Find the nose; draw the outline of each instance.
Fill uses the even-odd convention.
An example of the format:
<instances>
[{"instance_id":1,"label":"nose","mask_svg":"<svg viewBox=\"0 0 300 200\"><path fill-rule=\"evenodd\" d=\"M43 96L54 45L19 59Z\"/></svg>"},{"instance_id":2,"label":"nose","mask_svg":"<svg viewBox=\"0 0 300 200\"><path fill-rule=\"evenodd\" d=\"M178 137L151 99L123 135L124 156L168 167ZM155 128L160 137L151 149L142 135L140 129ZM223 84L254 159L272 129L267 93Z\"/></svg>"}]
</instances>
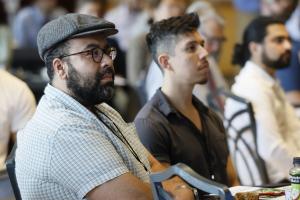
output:
<instances>
[{"instance_id":1,"label":"nose","mask_svg":"<svg viewBox=\"0 0 300 200\"><path fill-rule=\"evenodd\" d=\"M104 53L100 64L101 66L102 67L109 66L113 67L113 61L109 55L105 54Z\"/></svg>"},{"instance_id":2,"label":"nose","mask_svg":"<svg viewBox=\"0 0 300 200\"><path fill-rule=\"evenodd\" d=\"M200 49L198 55L200 59L204 58L208 56L208 52L207 51L204 47L200 46Z\"/></svg>"},{"instance_id":3,"label":"nose","mask_svg":"<svg viewBox=\"0 0 300 200\"><path fill-rule=\"evenodd\" d=\"M285 40L284 46L287 50L291 50L292 48L292 44L290 40Z\"/></svg>"}]
</instances>

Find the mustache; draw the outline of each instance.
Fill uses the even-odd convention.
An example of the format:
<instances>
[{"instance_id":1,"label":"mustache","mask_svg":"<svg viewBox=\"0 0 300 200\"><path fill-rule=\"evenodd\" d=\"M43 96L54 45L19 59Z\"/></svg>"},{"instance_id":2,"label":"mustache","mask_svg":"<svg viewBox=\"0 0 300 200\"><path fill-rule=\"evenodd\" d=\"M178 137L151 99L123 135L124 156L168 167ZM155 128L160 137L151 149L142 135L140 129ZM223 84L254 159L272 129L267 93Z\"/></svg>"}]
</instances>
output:
<instances>
[{"instance_id":1,"label":"mustache","mask_svg":"<svg viewBox=\"0 0 300 200\"><path fill-rule=\"evenodd\" d=\"M108 67L104 68L100 73L99 71L99 76L101 80L105 75L107 75L108 74L113 76L114 78L115 73L114 69L111 67Z\"/></svg>"},{"instance_id":2,"label":"mustache","mask_svg":"<svg viewBox=\"0 0 300 200\"><path fill-rule=\"evenodd\" d=\"M282 55L283 56L289 56L290 57L292 53L291 50L289 50L285 51Z\"/></svg>"}]
</instances>

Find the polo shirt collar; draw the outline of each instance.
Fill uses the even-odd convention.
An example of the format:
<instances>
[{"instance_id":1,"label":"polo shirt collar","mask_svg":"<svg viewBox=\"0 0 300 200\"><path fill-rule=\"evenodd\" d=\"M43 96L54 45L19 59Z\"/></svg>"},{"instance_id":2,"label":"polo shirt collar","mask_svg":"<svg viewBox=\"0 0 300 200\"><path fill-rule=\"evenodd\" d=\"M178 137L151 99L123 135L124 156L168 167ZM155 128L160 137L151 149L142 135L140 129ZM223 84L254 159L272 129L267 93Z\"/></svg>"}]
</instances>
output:
<instances>
[{"instance_id":1,"label":"polo shirt collar","mask_svg":"<svg viewBox=\"0 0 300 200\"><path fill-rule=\"evenodd\" d=\"M173 106L171 104L161 90L161 88L159 88L156 92L155 97L153 97L158 99L158 106L160 111L166 116L173 114L180 115L179 111ZM208 108L198 99L194 96L193 95L193 100L192 98L193 103L202 114L202 112L206 113L208 112Z\"/></svg>"}]
</instances>

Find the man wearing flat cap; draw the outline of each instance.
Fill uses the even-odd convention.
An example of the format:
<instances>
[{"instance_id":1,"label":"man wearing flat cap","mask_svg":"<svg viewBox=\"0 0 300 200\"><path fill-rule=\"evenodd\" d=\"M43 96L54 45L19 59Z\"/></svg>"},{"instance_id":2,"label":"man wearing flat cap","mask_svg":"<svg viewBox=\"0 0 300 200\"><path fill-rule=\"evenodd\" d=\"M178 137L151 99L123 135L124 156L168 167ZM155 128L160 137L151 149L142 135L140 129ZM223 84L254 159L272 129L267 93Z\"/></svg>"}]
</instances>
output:
<instances>
[{"instance_id":1,"label":"man wearing flat cap","mask_svg":"<svg viewBox=\"0 0 300 200\"><path fill-rule=\"evenodd\" d=\"M124 122L119 113L104 103L113 96L114 73L113 62L117 53L114 47L108 46L106 41L107 37L118 32L112 23L92 16L77 14L67 14L48 23L39 32L37 41L40 57L45 61L50 82L45 89L44 94L39 103L35 114L23 130L18 133L18 146L16 152L16 175L22 199L39 200L62 199L66 200L85 199L152 199L148 175L151 169L162 169L160 163L153 158L139 141L133 126ZM192 192L187 189L176 190L183 182L176 178L164 184L165 189L176 197L186 199L192 198Z\"/></svg>"}]
</instances>

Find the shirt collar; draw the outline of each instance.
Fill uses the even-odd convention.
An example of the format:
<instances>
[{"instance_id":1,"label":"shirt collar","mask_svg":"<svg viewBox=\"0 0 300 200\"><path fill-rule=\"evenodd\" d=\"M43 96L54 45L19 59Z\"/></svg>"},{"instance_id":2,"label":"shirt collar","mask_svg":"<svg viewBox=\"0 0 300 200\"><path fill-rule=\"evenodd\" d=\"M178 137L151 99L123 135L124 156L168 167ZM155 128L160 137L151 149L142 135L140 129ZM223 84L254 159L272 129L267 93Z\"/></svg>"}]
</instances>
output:
<instances>
[{"instance_id":1,"label":"shirt collar","mask_svg":"<svg viewBox=\"0 0 300 200\"><path fill-rule=\"evenodd\" d=\"M279 81L278 80L274 78L270 75L264 70L255 63L251 61L247 61L245 65L245 69L249 70L251 72L258 77L261 77L264 81L265 82L271 87L275 87L275 86L279 85Z\"/></svg>"},{"instance_id":2,"label":"shirt collar","mask_svg":"<svg viewBox=\"0 0 300 200\"><path fill-rule=\"evenodd\" d=\"M161 90L161 88L159 88L154 96L155 99L158 99L158 107L161 112L166 116L167 116L173 113L178 115L180 114L178 110L173 106L171 104ZM208 108L198 99L194 96L193 95L193 100L192 98L193 103L197 108L200 112L208 113Z\"/></svg>"},{"instance_id":3,"label":"shirt collar","mask_svg":"<svg viewBox=\"0 0 300 200\"><path fill-rule=\"evenodd\" d=\"M85 114L90 113L91 115L91 112L85 107L72 97L64 92L54 87L48 83L44 91L46 97L49 98L54 99L54 100L59 102L70 109L71 110L75 110L81 113Z\"/></svg>"}]
</instances>

